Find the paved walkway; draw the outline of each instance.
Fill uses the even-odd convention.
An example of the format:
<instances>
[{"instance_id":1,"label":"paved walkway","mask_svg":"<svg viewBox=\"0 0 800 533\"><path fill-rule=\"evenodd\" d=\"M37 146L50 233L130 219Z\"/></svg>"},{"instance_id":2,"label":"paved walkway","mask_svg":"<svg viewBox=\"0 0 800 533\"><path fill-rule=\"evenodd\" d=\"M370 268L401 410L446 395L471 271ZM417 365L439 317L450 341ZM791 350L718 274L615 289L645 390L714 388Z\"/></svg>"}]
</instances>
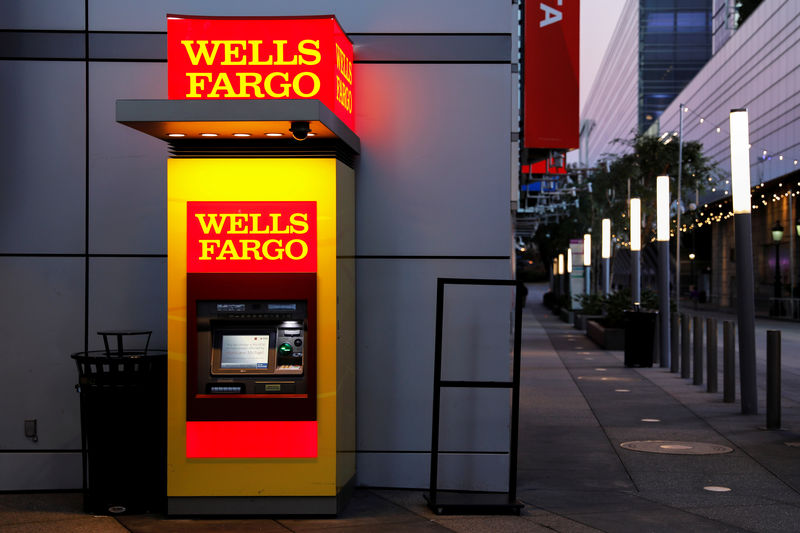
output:
<instances>
[{"instance_id":1,"label":"paved walkway","mask_svg":"<svg viewBox=\"0 0 800 533\"><path fill-rule=\"evenodd\" d=\"M170 519L157 515L99 517L82 514L80 494L0 494L0 532L134 532L138 533L235 531L285 532L289 531L464 532L725 532L730 531L775 532L800 531L800 446L800 407L800 323L758 320L757 341L761 415L741 415L739 404L723 403L721 393L705 393L705 388L659 367L634 369L624 367L622 352L600 350L581 332L555 318L541 304L542 286L532 286L524 318L518 497L527 505L520 516L434 516L425 506L421 490L358 489L343 515L334 519ZM766 329L783 331L783 430L765 431L763 378ZM619 445L634 441L665 441L673 452L687 446L730 447L731 453L704 455L651 453L626 449Z\"/></svg>"}]
</instances>

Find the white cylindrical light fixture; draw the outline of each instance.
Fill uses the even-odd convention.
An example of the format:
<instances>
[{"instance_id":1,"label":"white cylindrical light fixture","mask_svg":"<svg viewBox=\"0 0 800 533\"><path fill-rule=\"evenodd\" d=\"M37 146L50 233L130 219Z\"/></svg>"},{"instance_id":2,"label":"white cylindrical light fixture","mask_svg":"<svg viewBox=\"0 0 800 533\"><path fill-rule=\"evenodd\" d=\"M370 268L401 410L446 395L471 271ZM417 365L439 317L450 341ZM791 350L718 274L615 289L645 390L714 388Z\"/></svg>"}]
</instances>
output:
<instances>
[{"instance_id":1,"label":"white cylindrical light fixture","mask_svg":"<svg viewBox=\"0 0 800 533\"><path fill-rule=\"evenodd\" d=\"M563 276L564 272L564 254L559 254L558 257L558 274Z\"/></svg>"},{"instance_id":2,"label":"white cylindrical light fixture","mask_svg":"<svg viewBox=\"0 0 800 533\"><path fill-rule=\"evenodd\" d=\"M586 233L588 234L584 234L583 253L583 266L591 266L591 234Z\"/></svg>"},{"instance_id":3,"label":"white cylindrical light fixture","mask_svg":"<svg viewBox=\"0 0 800 533\"><path fill-rule=\"evenodd\" d=\"M611 254L611 220L607 218L602 220L602 235L601 252L601 256L604 260L610 258Z\"/></svg>"},{"instance_id":4,"label":"white cylindrical light fixture","mask_svg":"<svg viewBox=\"0 0 800 533\"><path fill-rule=\"evenodd\" d=\"M571 248L567 248L566 261L566 269L567 273L571 273L572 271L572 253Z\"/></svg>"},{"instance_id":5,"label":"white cylindrical light fixture","mask_svg":"<svg viewBox=\"0 0 800 533\"><path fill-rule=\"evenodd\" d=\"M641 202L639 198L631 198L630 203L630 241L631 251L641 251Z\"/></svg>"},{"instance_id":6,"label":"white cylindrical light fixture","mask_svg":"<svg viewBox=\"0 0 800 533\"><path fill-rule=\"evenodd\" d=\"M733 209L734 214L751 213L750 181L749 142L749 130L748 113L746 109L735 109L730 112L730 130L731 166Z\"/></svg>"},{"instance_id":7,"label":"white cylindrical light fixture","mask_svg":"<svg viewBox=\"0 0 800 533\"><path fill-rule=\"evenodd\" d=\"M657 187L657 241L669 241L669 226L670 222L669 211L669 176L657 176Z\"/></svg>"}]
</instances>

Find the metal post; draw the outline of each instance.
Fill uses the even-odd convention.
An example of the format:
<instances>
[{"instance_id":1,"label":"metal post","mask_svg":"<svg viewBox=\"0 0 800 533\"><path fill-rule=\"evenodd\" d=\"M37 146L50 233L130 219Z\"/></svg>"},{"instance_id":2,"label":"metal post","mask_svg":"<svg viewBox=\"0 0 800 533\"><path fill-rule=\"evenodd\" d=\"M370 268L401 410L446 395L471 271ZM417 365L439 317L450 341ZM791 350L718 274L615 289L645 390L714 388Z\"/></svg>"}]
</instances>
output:
<instances>
[{"instance_id":1,"label":"metal post","mask_svg":"<svg viewBox=\"0 0 800 533\"><path fill-rule=\"evenodd\" d=\"M775 245L775 263L774 286L774 296L775 300L774 307L774 316L779 317L781 316L781 311L780 299L782 295L781 286L780 267L779 248L780 244L778 241Z\"/></svg>"},{"instance_id":2,"label":"metal post","mask_svg":"<svg viewBox=\"0 0 800 533\"><path fill-rule=\"evenodd\" d=\"M699 316L693 316L694 330L693 340L694 346L693 369L693 385L702 385L703 381L703 352L702 348L703 338L703 319Z\"/></svg>"},{"instance_id":3,"label":"metal post","mask_svg":"<svg viewBox=\"0 0 800 533\"><path fill-rule=\"evenodd\" d=\"M635 306L641 304L641 277L640 256L641 252L637 250L638 251L631 251L631 266L632 302Z\"/></svg>"},{"instance_id":4,"label":"metal post","mask_svg":"<svg viewBox=\"0 0 800 533\"><path fill-rule=\"evenodd\" d=\"M735 231L735 245L737 289L737 308L740 368L741 409L743 414L758 414L757 397L755 334L754 282L754 271L753 267L751 213L738 213L734 215Z\"/></svg>"},{"instance_id":5,"label":"metal post","mask_svg":"<svg viewBox=\"0 0 800 533\"><path fill-rule=\"evenodd\" d=\"M723 401L727 403L731 403L735 402L736 396L735 366L735 327L733 321L723 321Z\"/></svg>"},{"instance_id":6,"label":"metal post","mask_svg":"<svg viewBox=\"0 0 800 533\"><path fill-rule=\"evenodd\" d=\"M789 286L790 291L789 294L789 317L794 319L794 274L795 270L794 255L795 227L795 222L793 214L793 201L792 196L788 197L789 217L789 223L788 227L789 233L789 259L790 257Z\"/></svg>"},{"instance_id":7,"label":"metal post","mask_svg":"<svg viewBox=\"0 0 800 533\"><path fill-rule=\"evenodd\" d=\"M675 373L679 372L679 364L680 360L679 356L680 344L680 325L681 321L679 313L672 313L671 318L672 319L670 332L671 340L670 368L670 372Z\"/></svg>"},{"instance_id":8,"label":"metal post","mask_svg":"<svg viewBox=\"0 0 800 533\"><path fill-rule=\"evenodd\" d=\"M681 316L681 366L680 370L682 378L690 378L691 359L690 344L690 317L685 314Z\"/></svg>"},{"instance_id":9,"label":"metal post","mask_svg":"<svg viewBox=\"0 0 800 533\"><path fill-rule=\"evenodd\" d=\"M781 421L781 331L777 330L767 330L767 337L767 429L780 429Z\"/></svg>"},{"instance_id":10,"label":"metal post","mask_svg":"<svg viewBox=\"0 0 800 533\"><path fill-rule=\"evenodd\" d=\"M659 307L660 335L660 367L665 368L670 366L670 358L671 354L670 345L670 312L669 289L669 241L658 241L658 267Z\"/></svg>"},{"instance_id":11,"label":"metal post","mask_svg":"<svg viewBox=\"0 0 800 533\"><path fill-rule=\"evenodd\" d=\"M680 102L679 109L679 157L677 177L677 181L676 196L677 200L676 219L676 262L675 288L676 312L680 312L680 239L681 217L681 189L682 169L683 137L683 114L684 104Z\"/></svg>"},{"instance_id":12,"label":"metal post","mask_svg":"<svg viewBox=\"0 0 800 533\"><path fill-rule=\"evenodd\" d=\"M584 293L588 296L591 292L590 279L591 267L589 266L584 266Z\"/></svg>"},{"instance_id":13,"label":"metal post","mask_svg":"<svg viewBox=\"0 0 800 533\"><path fill-rule=\"evenodd\" d=\"M602 291L604 295L610 295L610 258L602 258Z\"/></svg>"},{"instance_id":14,"label":"metal post","mask_svg":"<svg viewBox=\"0 0 800 533\"><path fill-rule=\"evenodd\" d=\"M707 343L706 348L707 392L714 393L718 391L718 379L717 360L718 356L717 337L717 321L713 318L707 318L706 325L706 339Z\"/></svg>"}]
</instances>

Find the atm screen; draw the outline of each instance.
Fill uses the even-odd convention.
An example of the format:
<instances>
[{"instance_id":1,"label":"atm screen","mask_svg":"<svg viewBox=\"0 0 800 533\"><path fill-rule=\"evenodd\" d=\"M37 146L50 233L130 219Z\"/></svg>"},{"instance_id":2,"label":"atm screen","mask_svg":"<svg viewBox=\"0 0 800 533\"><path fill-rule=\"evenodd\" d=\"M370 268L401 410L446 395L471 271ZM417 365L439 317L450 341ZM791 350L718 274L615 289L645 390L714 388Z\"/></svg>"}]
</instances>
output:
<instances>
[{"instance_id":1,"label":"atm screen","mask_svg":"<svg viewBox=\"0 0 800 533\"><path fill-rule=\"evenodd\" d=\"M223 369L269 369L269 335L223 334L221 339L220 366Z\"/></svg>"},{"instance_id":2,"label":"atm screen","mask_svg":"<svg viewBox=\"0 0 800 533\"><path fill-rule=\"evenodd\" d=\"M266 374L274 372L276 353L276 329L272 327L220 327L212 329L211 374Z\"/></svg>"}]
</instances>

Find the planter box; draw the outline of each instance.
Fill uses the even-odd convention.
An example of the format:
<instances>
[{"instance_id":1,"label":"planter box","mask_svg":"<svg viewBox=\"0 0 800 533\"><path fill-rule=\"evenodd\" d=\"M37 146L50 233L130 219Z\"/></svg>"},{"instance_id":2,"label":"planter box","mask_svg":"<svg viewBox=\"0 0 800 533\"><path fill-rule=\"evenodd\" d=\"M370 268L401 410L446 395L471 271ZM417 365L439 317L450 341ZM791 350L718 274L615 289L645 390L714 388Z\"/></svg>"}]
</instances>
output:
<instances>
[{"instance_id":1,"label":"planter box","mask_svg":"<svg viewBox=\"0 0 800 533\"><path fill-rule=\"evenodd\" d=\"M598 322L594 320L588 320L586 326L586 333L588 337L601 347L607 350L624 350L625 346L625 330L622 328L607 328L603 326Z\"/></svg>"},{"instance_id":2,"label":"planter box","mask_svg":"<svg viewBox=\"0 0 800 533\"><path fill-rule=\"evenodd\" d=\"M590 320L596 320L600 319L604 315L590 315L578 313L575 313L574 328L581 330L585 330L587 327L587 322Z\"/></svg>"},{"instance_id":3,"label":"planter box","mask_svg":"<svg viewBox=\"0 0 800 533\"><path fill-rule=\"evenodd\" d=\"M565 322L570 323L574 322L574 311L562 309L560 311L560 319Z\"/></svg>"}]
</instances>

